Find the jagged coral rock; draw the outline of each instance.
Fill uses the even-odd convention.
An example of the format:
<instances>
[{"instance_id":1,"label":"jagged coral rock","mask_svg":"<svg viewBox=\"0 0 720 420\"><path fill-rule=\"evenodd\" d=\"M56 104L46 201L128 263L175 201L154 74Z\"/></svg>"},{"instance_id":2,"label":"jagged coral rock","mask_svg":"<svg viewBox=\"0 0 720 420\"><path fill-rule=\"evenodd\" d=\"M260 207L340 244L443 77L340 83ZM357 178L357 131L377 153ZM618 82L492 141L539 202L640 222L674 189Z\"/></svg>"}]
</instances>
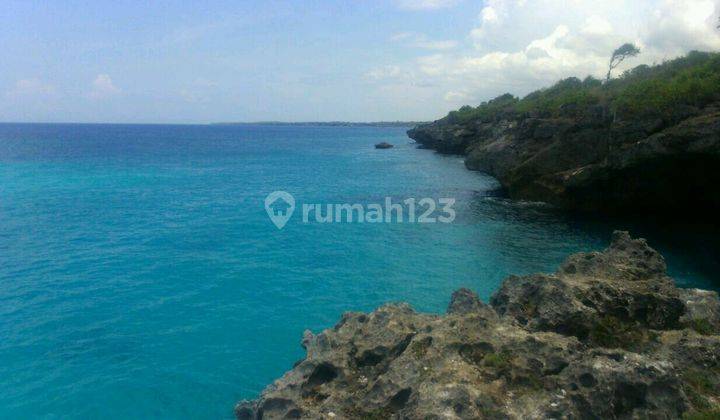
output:
<instances>
[{"instance_id":1,"label":"jagged coral rock","mask_svg":"<svg viewBox=\"0 0 720 420\"><path fill-rule=\"evenodd\" d=\"M302 341L308 356L264 391L258 400L240 402L235 409L239 419L308 418L362 419L593 418L678 418L687 412L716 409L720 402L720 344L717 293L677 289L666 275L664 259L643 240L633 239L625 232L615 232L611 245L602 252L571 255L554 274L508 278L492 299L492 307L481 302L473 292L462 288L453 294L447 315L420 314L403 304L386 305L370 313L345 313L336 326L316 335L306 331Z\"/></svg>"}]
</instances>

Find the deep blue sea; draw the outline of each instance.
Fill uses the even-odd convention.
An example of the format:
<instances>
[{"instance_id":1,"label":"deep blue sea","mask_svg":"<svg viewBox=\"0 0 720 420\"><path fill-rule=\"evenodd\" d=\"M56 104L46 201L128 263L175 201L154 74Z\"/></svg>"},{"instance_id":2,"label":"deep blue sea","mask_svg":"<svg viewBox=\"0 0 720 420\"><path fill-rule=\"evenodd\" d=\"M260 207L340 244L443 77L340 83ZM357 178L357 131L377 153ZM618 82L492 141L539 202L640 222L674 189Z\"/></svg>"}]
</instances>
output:
<instances>
[{"instance_id":1,"label":"deep blue sea","mask_svg":"<svg viewBox=\"0 0 720 420\"><path fill-rule=\"evenodd\" d=\"M614 228L630 228L665 254L671 273L681 285L720 289L717 235L647 223L630 223L568 216L538 204L514 202L498 197L493 178L466 170L461 159L416 148L399 128L249 125L243 126L82 125L0 124L0 418L228 418L236 401L253 397L304 355L299 343L304 329L317 332L334 324L344 310L368 311L388 301L407 301L419 311L443 312L453 290L463 286L476 290L485 301L507 275L553 271L568 253L604 248ZM299 203L380 203L385 199L455 197L456 221L451 224L302 224L297 215L280 231L268 220L263 201L275 189L290 192ZM396 144L393 150L375 150L372 146L381 140Z\"/></svg>"}]
</instances>

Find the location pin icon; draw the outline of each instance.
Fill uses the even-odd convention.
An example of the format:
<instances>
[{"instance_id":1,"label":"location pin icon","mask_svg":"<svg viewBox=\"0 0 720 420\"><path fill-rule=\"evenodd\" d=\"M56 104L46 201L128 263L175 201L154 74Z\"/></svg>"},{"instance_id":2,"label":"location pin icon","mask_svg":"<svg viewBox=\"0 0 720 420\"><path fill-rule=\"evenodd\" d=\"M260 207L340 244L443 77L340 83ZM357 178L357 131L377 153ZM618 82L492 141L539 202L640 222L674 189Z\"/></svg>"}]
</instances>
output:
<instances>
[{"instance_id":1,"label":"location pin icon","mask_svg":"<svg viewBox=\"0 0 720 420\"><path fill-rule=\"evenodd\" d=\"M295 202L294 198L290 193L283 191L275 191L269 194L268 194L264 201L266 211L270 219L278 229L282 229L290 219L295 209Z\"/></svg>"}]
</instances>

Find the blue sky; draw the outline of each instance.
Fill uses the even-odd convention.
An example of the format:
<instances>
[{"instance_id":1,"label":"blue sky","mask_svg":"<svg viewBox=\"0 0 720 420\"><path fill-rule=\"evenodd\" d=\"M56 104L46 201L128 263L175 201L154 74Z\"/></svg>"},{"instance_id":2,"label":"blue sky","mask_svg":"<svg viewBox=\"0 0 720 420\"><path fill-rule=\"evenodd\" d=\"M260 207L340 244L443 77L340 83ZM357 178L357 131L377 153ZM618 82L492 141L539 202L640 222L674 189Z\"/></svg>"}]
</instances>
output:
<instances>
[{"instance_id":1,"label":"blue sky","mask_svg":"<svg viewBox=\"0 0 720 420\"><path fill-rule=\"evenodd\" d=\"M0 63L0 121L201 123L205 122L277 120L289 121L342 120L357 121L434 119L465 103L475 104L506 92L522 95L568 75L602 75L610 51L622 42L636 42L644 53L629 65L658 62L693 49L720 50L720 37L714 27L720 8L718 0L611 0L603 2L576 0L532 0L240 1L173 2L107 1L4 1L0 9L0 41L5 57Z\"/></svg>"}]
</instances>

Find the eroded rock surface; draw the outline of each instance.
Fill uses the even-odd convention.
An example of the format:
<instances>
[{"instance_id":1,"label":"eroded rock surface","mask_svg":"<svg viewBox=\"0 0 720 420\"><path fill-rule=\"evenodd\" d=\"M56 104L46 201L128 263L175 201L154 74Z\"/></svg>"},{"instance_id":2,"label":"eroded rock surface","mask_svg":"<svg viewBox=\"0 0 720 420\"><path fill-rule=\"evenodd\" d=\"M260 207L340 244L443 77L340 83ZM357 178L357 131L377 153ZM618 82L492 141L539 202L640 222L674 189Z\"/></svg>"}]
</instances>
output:
<instances>
[{"instance_id":1,"label":"eroded rock surface","mask_svg":"<svg viewBox=\"0 0 720 420\"><path fill-rule=\"evenodd\" d=\"M469 289L454 292L446 315L420 314L403 304L386 305L370 313L345 313L336 326L316 335L306 331L302 341L307 357L265 390L258 400L241 402L235 409L239 419L307 418L364 419L589 418L679 418L689 413L719 414L720 402L720 305L716 292L677 289L667 275L664 259L642 239L633 239L625 232L615 232L610 246L605 251L571 255L554 274L509 277L487 306Z\"/></svg>"}]
</instances>

